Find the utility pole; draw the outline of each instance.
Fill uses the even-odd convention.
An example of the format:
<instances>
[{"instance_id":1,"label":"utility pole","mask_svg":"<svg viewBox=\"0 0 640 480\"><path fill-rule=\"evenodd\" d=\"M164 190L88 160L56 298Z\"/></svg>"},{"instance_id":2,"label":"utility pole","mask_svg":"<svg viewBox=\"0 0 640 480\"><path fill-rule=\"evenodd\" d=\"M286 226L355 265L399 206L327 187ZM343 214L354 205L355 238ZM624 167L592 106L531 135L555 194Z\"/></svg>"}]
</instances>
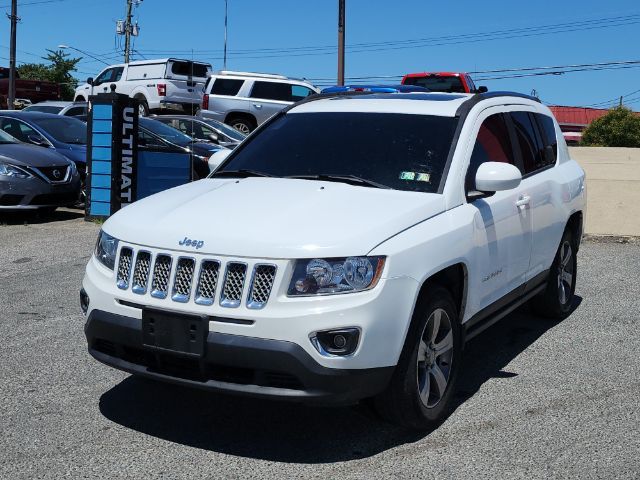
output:
<instances>
[{"instance_id":1,"label":"utility pole","mask_svg":"<svg viewBox=\"0 0 640 480\"><path fill-rule=\"evenodd\" d=\"M345 0L338 0L338 5L339 9L338 16L338 66L337 85L341 86L344 85L345 61L344 57L345 53Z\"/></svg>"},{"instance_id":2,"label":"utility pole","mask_svg":"<svg viewBox=\"0 0 640 480\"><path fill-rule=\"evenodd\" d=\"M18 18L17 15L17 0L12 0L11 9L11 14L9 17L11 22L10 39L10 54L9 77L9 82L7 106L8 110L13 110L15 107L15 98L16 92L15 88L16 74L16 30Z\"/></svg>"},{"instance_id":3,"label":"utility pole","mask_svg":"<svg viewBox=\"0 0 640 480\"><path fill-rule=\"evenodd\" d=\"M227 70L227 28L228 6L228 0L225 0L225 8L224 29L224 51L223 70Z\"/></svg>"},{"instance_id":4,"label":"utility pole","mask_svg":"<svg viewBox=\"0 0 640 480\"><path fill-rule=\"evenodd\" d=\"M132 24L131 22L132 20L133 0L127 0L127 11L125 23L125 38L124 61L125 63L129 63L130 59L131 40Z\"/></svg>"},{"instance_id":5,"label":"utility pole","mask_svg":"<svg viewBox=\"0 0 640 480\"><path fill-rule=\"evenodd\" d=\"M623 96L620 96L619 105L621 108L623 105Z\"/></svg>"}]
</instances>

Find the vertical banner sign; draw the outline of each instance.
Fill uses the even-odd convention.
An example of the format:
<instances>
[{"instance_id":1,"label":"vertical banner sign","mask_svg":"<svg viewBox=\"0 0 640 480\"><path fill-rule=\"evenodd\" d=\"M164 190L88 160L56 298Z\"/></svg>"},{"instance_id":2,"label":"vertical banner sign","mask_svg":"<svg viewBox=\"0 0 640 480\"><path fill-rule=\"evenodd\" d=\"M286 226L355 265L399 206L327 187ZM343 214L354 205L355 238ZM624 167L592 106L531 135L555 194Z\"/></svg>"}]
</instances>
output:
<instances>
[{"instance_id":1,"label":"vertical banner sign","mask_svg":"<svg viewBox=\"0 0 640 480\"><path fill-rule=\"evenodd\" d=\"M87 219L98 218L106 218L137 199L137 174L138 152L137 138L138 126L138 114L137 101L121 94L106 93L91 96L89 100L87 162L86 190L87 196L85 215Z\"/></svg>"}]
</instances>

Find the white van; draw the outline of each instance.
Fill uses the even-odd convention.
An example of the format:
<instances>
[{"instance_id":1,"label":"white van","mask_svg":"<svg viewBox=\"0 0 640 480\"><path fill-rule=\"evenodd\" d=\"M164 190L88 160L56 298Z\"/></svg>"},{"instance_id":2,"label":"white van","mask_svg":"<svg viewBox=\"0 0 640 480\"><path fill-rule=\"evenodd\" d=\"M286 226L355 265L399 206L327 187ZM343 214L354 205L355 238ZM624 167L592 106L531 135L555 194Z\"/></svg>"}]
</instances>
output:
<instances>
[{"instance_id":1,"label":"white van","mask_svg":"<svg viewBox=\"0 0 640 480\"><path fill-rule=\"evenodd\" d=\"M86 83L75 89L75 101L88 101L88 97L93 94L109 92L111 85L115 85L115 91L139 100L140 115L145 116L152 112L162 110L176 110L192 114L199 109L204 84L211 72L211 64L180 59L169 58L163 59L130 62L129 64L112 65L103 70L95 79L89 78Z\"/></svg>"}]
</instances>

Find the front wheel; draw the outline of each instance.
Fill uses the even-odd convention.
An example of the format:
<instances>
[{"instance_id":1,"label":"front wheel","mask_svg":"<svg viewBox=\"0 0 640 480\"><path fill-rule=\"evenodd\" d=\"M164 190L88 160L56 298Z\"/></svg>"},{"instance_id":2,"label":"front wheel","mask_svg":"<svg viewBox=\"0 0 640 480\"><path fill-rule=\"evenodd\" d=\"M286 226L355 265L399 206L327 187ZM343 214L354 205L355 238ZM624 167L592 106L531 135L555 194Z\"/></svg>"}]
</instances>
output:
<instances>
[{"instance_id":1,"label":"front wheel","mask_svg":"<svg viewBox=\"0 0 640 480\"><path fill-rule=\"evenodd\" d=\"M426 295L418 301L401 356L389 386L374 401L376 408L383 418L399 426L416 429L426 429L435 427L444 420L449 412L462 359L461 329L457 314L457 309L449 291L441 287L432 287Z\"/></svg>"},{"instance_id":2,"label":"front wheel","mask_svg":"<svg viewBox=\"0 0 640 480\"><path fill-rule=\"evenodd\" d=\"M565 319L571 311L574 301L577 271L577 252L576 243L573 238L571 231L567 229L564 233L552 265L549 272L546 289L540 294L532 299L531 306L535 313L548 318L559 319Z\"/></svg>"}]
</instances>

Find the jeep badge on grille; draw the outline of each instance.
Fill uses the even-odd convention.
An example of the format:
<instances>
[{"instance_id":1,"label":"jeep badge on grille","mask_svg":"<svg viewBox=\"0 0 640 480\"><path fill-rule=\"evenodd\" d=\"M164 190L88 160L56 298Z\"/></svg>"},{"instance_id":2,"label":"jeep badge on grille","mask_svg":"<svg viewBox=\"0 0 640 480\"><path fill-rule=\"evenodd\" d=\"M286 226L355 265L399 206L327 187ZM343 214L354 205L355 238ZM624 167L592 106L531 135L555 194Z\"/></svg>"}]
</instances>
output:
<instances>
[{"instance_id":1,"label":"jeep badge on grille","mask_svg":"<svg viewBox=\"0 0 640 480\"><path fill-rule=\"evenodd\" d=\"M186 236L184 239L178 242L180 246L194 247L198 249L202 248L204 244L204 241L200 240L196 240L190 239Z\"/></svg>"}]
</instances>

